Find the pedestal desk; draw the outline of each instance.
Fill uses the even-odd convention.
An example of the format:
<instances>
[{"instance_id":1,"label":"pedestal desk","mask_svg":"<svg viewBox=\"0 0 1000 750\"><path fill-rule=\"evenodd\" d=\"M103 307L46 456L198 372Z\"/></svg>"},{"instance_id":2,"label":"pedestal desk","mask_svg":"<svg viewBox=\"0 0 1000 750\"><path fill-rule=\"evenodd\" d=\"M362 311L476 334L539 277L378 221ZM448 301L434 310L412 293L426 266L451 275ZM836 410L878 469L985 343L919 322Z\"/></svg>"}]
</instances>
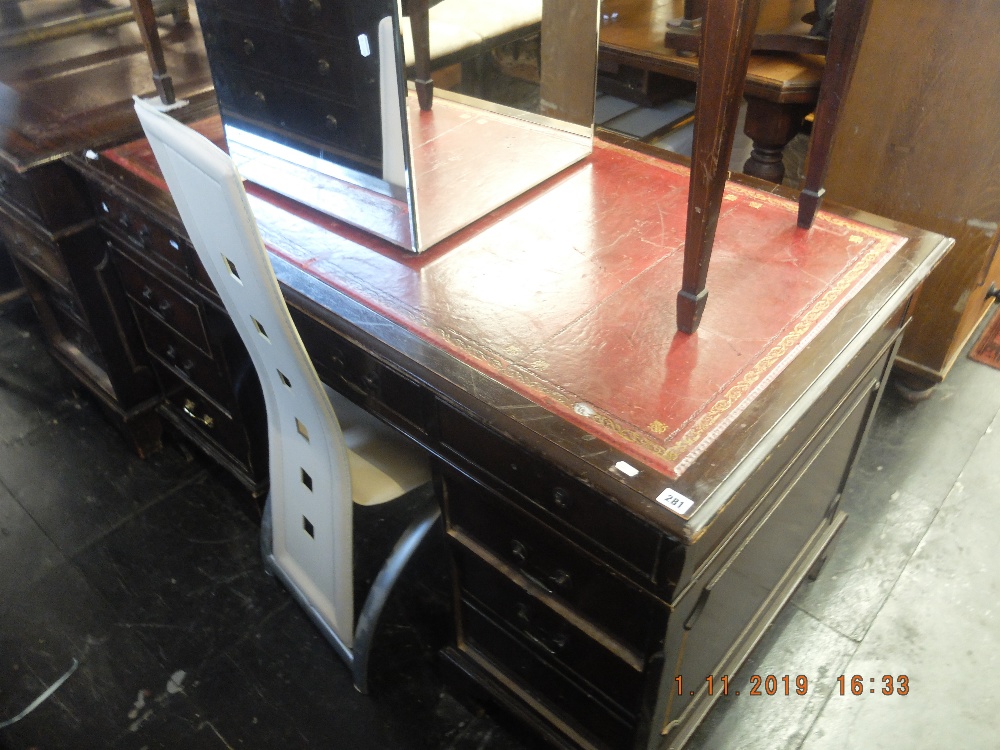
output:
<instances>
[{"instance_id":1,"label":"pedestal desk","mask_svg":"<svg viewBox=\"0 0 1000 750\"><path fill-rule=\"evenodd\" d=\"M731 675L807 573L816 566L845 519L838 498L873 412L915 288L951 245L946 238L829 205L809 232L795 228L796 204L776 192L731 183L723 207L711 274L713 295L697 335L677 334L672 304L679 283L688 177L684 166L599 141L593 156L418 257L406 254L379 240L250 185L251 202L303 341L324 380L431 451L454 571L455 638L441 659L450 676L522 719L556 747L661 748L681 746L713 703L705 678ZM177 240L177 248L150 242L147 249L175 288L210 296L146 144L138 142L74 162L99 200L114 199ZM141 279L142 267L122 255L126 289L157 281ZM181 385L190 392L211 393L192 368ZM197 125L212 138L221 137L217 119Z\"/></svg>"}]
</instances>

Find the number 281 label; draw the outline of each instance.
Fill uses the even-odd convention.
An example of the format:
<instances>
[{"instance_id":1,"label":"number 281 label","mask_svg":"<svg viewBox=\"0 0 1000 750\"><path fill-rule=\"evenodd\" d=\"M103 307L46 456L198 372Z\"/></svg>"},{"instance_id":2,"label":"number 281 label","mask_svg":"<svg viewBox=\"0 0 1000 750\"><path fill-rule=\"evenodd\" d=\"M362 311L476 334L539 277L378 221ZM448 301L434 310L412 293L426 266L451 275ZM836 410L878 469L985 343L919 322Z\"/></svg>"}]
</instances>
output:
<instances>
[{"instance_id":1,"label":"number 281 label","mask_svg":"<svg viewBox=\"0 0 1000 750\"><path fill-rule=\"evenodd\" d=\"M667 488L657 496L656 501L671 510L680 515L684 515L694 504L693 500L669 488Z\"/></svg>"}]
</instances>

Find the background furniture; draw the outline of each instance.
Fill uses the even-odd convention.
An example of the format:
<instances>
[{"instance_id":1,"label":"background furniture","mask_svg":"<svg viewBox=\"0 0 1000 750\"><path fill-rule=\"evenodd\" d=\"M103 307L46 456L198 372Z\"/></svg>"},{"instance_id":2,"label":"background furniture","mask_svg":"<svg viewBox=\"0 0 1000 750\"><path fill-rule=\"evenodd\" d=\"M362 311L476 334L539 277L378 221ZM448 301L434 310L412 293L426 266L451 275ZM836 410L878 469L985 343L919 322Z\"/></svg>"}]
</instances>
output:
<instances>
[{"instance_id":1,"label":"background furniture","mask_svg":"<svg viewBox=\"0 0 1000 750\"><path fill-rule=\"evenodd\" d=\"M143 350L139 332L132 317L83 181L61 161L67 154L133 138L140 130L132 109L132 94L152 95L153 86L138 26L128 23L101 34L83 34L5 50L0 77L6 97L0 156L0 240L13 260L46 331L54 356L91 392L141 455L159 448L161 429L155 412L161 393ZM171 27L163 36L166 63L175 71L178 95L193 101L187 112L194 113L211 101L211 85L198 28L191 23ZM35 0L33 10L59 9L62 5L54 0Z\"/></svg>"},{"instance_id":2,"label":"background furniture","mask_svg":"<svg viewBox=\"0 0 1000 750\"><path fill-rule=\"evenodd\" d=\"M751 54L743 95L747 101L747 113L744 131L753 140L754 148L743 169L747 174L772 182L781 182L785 171L781 158L784 148L801 128L802 122L816 104L823 67L822 58L806 55ZM655 98L660 81L648 79L650 73L681 81L698 81L698 59L664 47L663 30L671 17L681 9L680 1L660 2L653 0L607 0L602 5L604 14L618 13L616 20L601 25L600 66L602 90L626 98L634 98L634 92L651 92ZM772 0L762 4L760 28L783 27L791 19L787 4L780 5ZM666 88L659 96L673 94L677 89ZM794 8L805 7L808 3L793 4L792 16L797 12Z\"/></svg>"},{"instance_id":3,"label":"background furniture","mask_svg":"<svg viewBox=\"0 0 1000 750\"><path fill-rule=\"evenodd\" d=\"M667 22L683 9L679 0L605 0L601 9L605 15L617 13L616 19L603 24L600 31L600 89L612 94L635 100L637 95L640 103L655 103L659 98L675 94L678 89L664 86L664 77L681 82L696 82L698 75L698 59L664 47L663 35ZM751 55L743 93L748 105L744 130L754 143L754 148L744 167L745 173L779 184L784 176L782 150L800 130L804 119L817 103L823 67L822 58L807 55L758 53ZM758 28L783 28L808 2L788 4L769 0L762 5Z\"/></svg>"},{"instance_id":4,"label":"background furniture","mask_svg":"<svg viewBox=\"0 0 1000 750\"><path fill-rule=\"evenodd\" d=\"M725 331L773 308L809 277L796 273L780 282L771 233L794 233L795 203L766 193L734 187L731 220L721 226L715 262L733 271L718 292L732 307L711 306L698 337L678 337L662 301L681 262L670 239L683 236L685 170L652 156L600 144L585 168L571 170L479 226L420 256L408 256L373 237L250 186L250 200L296 326L323 381L432 451L454 568L457 638L444 655L452 677L523 720L557 747L610 748L680 746L719 694L709 695L704 676L731 674L840 528L838 497L876 404L913 289L949 244L942 238L830 205L809 238L858 246L842 228L855 227L859 237L890 237L853 220L874 222L899 235L903 244L777 375L766 379L746 410L678 475L654 448L664 426L628 411L638 398L663 416L673 393L688 394L721 374L699 369L746 338ZM147 147L138 142L74 163L90 181L118 184L132 211L170 207ZM630 230L647 222L664 232L663 242L645 243ZM557 335L574 319L583 327L570 346ZM824 263L837 254L800 250L800 259ZM774 305L746 305L739 294L765 295ZM197 124L203 132L222 137L216 120ZM612 394L577 396L606 383ZM565 361L550 352L573 352Z\"/></svg>"},{"instance_id":5,"label":"background furniture","mask_svg":"<svg viewBox=\"0 0 1000 750\"><path fill-rule=\"evenodd\" d=\"M896 365L918 390L940 383L993 301L987 294L992 283L1000 283L1000 260L988 251L1000 217L996 175L1000 162L1000 146L994 136L1000 113L1000 98L992 56L985 52L1000 33L1000 19L992 2L982 0L946 6L926 0L875 0L853 85L844 104L841 127L833 148L826 188L831 199L957 238L956 247L925 283ZM897 43L902 29L909 41L903 47Z\"/></svg>"}]
</instances>

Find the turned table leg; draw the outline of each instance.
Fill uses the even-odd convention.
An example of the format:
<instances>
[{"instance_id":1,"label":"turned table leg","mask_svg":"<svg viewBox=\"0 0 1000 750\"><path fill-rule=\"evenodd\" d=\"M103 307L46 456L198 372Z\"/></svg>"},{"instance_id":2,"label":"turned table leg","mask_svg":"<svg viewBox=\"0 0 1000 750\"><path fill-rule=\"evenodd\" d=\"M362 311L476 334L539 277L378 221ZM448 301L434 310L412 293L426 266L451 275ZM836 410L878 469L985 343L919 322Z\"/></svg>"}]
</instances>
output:
<instances>
[{"instance_id":1,"label":"turned table leg","mask_svg":"<svg viewBox=\"0 0 1000 750\"><path fill-rule=\"evenodd\" d=\"M753 149L743 168L744 173L771 182L780 184L784 178L785 170L783 162L784 149L799 131L805 117L813 107L809 104L797 103L779 103L752 96L746 96L747 108L744 132L753 141Z\"/></svg>"},{"instance_id":2,"label":"turned table leg","mask_svg":"<svg viewBox=\"0 0 1000 750\"><path fill-rule=\"evenodd\" d=\"M680 331L691 334L697 329L707 300L706 279L717 226L752 43L761 0L714 0L706 4L702 35L691 171L684 255L683 283L677 298L677 324Z\"/></svg>"}]
</instances>

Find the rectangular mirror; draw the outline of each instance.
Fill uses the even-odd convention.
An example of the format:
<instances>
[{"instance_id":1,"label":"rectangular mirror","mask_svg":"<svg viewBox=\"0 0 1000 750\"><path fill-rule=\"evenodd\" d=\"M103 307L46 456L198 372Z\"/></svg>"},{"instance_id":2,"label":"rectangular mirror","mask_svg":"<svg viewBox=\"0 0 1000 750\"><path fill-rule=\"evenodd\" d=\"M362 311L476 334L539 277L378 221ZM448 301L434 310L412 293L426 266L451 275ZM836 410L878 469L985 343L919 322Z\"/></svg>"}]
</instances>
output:
<instances>
[{"instance_id":1,"label":"rectangular mirror","mask_svg":"<svg viewBox=\"0 0 1000 750\"><path fill-rule=\"evenodd\" d=\"M196 0L229 147L243 177L416 252L424 250L588 155L592 146L599 12L597 0L402 0L234 0Z\"/></svg>"}]
</instances>

